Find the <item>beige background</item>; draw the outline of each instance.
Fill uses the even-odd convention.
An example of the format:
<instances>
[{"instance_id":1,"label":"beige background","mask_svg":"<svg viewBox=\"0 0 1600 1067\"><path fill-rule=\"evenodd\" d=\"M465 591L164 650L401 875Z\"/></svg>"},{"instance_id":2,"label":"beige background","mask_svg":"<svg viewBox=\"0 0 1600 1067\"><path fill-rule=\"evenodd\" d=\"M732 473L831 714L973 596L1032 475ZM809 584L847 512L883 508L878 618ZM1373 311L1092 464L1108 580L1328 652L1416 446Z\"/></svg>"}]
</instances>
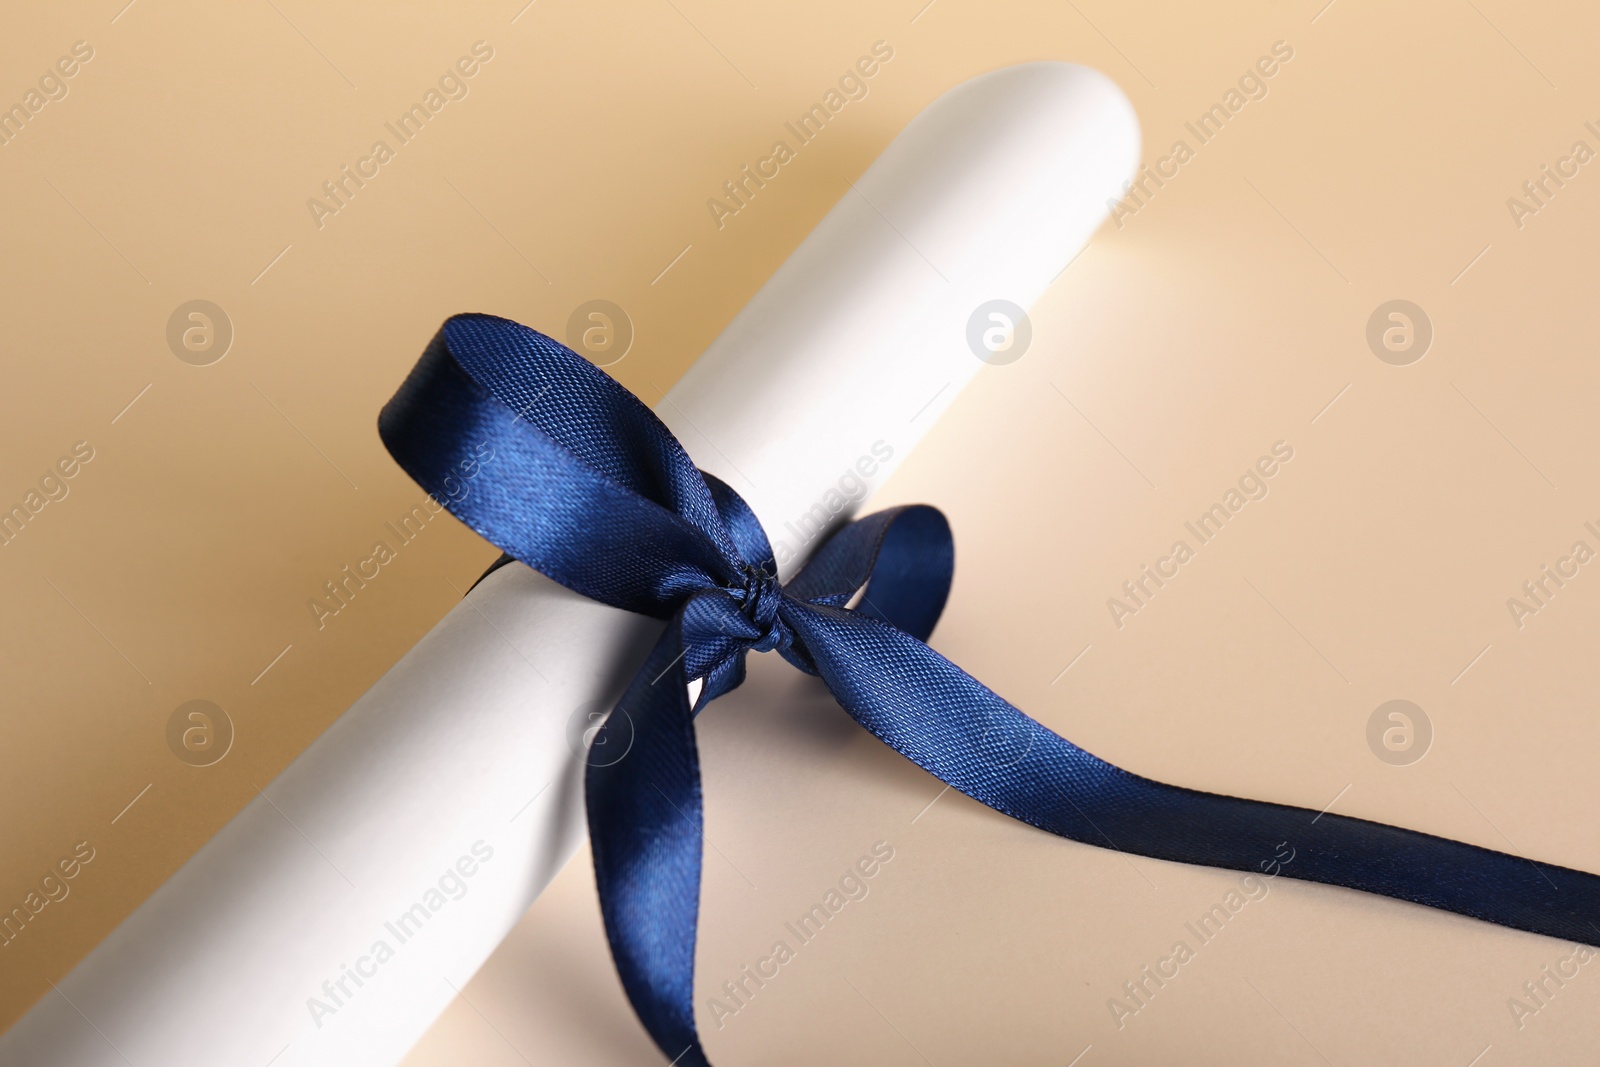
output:
<instances>
[{"instance_id":1,"label":"beige background","mask_svg":"<svg viewBox=\"0 0 1600 1067\"><path fill-rule=\"evenodd\" d=\"M939 503L955 523L961 568L936 646L1054 729L1125 767L1178 783L1376 818L1598 871L1594 641L1600 585L1587 568L1519 631L1504 602L1600 520L1592 250L1600 196L1589 165L1519 230L1505 201L1600 123L1600 83L1590 54L1600 18L1584 5L1472 0L1282 4L815 3L758 9L710 0L440 4L112 1L13 11L0 38L0 103L16 101L80 39L95 55L0 155L4 224L0 503L10 506L80 439L96 456L0 555L5 712L0 727L0 903L9 910L80 840L96 857L0 956L0 1025L16 1019L433 624L496 552L452 521L437 523L320 632L304 604L421 495L381 451L373 419L442 318L458 310L495 311L558 335L577 303L603 296L628 309L639 338L613 373L649 401L667 388L907 120L949 85L1007 62L1058 57L1104 69L1135 101L1153 162L1278 39L1295 58L1137 214L1105 228L1038 307L1026 358L983 373L884 494ZM751 685L704 716L709 849L698 973L703 997L757 957L877 839L897 850L873 887L723 1030L700 1015L717 1063L1577 1063L1600 1039L1600 966L1587 966L1518 1030L1506 1002L1569 948L1426 910L1280 879L1119 1031L1105 1005L1237 879L1054 841L950 794L872 740L783 664L760 663ZM585 857L579 857L412 1057L412 1065L651 1062L604 959ZM896 51L860 101L719 232L704 203L879 38ZM1280 438L1296 450L1271 487L1120 631L1104 603ZM495 55L428 127L319 230L304 203L480 39ZM175 759L164 734L173 708L195 697L220 703L238 732L225 760L199 769ZM1437 334L1425 359L1404 368L1379 362L1363 339L1368 314L1394 297L1422 305ZM224 307L237 334L225 359L202 368L179 361L164 340L172 309L198 297ZM1403 696L1426 710L1436 737L1421 762L1395 768L1369 751L1365 724L1379 703Z\"/></svg>"}]
</instances>

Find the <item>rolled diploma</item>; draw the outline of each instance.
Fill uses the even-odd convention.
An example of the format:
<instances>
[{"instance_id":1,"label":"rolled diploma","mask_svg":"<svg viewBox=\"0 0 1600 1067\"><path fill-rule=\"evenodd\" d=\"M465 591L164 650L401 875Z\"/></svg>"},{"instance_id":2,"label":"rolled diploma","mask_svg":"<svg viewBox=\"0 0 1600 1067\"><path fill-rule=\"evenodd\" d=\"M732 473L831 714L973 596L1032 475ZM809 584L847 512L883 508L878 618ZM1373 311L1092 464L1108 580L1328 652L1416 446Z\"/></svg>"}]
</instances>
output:
<instances>
[{"instance_id":1,"label":"rolled diploma","mask_svg":"<svg viewBox=\"0 0 1600 1067\"><path fill-rule=\"evenodd\" d=\"M401 1060L569 858L585 833L581 791L587 711L616 698L660 631L660 623L591 602L517 563L494 572L0 1040L0 1063L34 1067L392 1065ZM736 487L765 524L786 574L888 474L982 364L967 343L968 319L979 305L1000 297L1027 309L1080 250L1136 168L1141 144L1132 107L1112 82L1085 67L1035 62L991 72L948 91L905 128L656 408L699 465Z\"/></svg>"}]
</instances>

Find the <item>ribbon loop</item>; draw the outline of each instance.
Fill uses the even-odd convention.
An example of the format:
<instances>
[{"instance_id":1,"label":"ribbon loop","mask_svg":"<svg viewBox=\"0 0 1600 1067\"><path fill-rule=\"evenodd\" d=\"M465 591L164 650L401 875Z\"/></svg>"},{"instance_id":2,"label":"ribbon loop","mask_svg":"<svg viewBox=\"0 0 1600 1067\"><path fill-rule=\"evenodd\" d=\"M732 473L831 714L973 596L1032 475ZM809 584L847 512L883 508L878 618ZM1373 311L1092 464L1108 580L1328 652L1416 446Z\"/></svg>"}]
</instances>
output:
<instances>
[{"instance_id":1,"label":"ribbon loop","mask_svg":"<svg viewBox=\"0 0 1600 1067\"><path fill-rule=\"evenodd\" d=\"M777 574L774 554L764 529L746 501L730 487L711 474L700 472L715 502L726 530L740 557L747 566L752 566L770 575Z\"/></svg>"}]
</instances>

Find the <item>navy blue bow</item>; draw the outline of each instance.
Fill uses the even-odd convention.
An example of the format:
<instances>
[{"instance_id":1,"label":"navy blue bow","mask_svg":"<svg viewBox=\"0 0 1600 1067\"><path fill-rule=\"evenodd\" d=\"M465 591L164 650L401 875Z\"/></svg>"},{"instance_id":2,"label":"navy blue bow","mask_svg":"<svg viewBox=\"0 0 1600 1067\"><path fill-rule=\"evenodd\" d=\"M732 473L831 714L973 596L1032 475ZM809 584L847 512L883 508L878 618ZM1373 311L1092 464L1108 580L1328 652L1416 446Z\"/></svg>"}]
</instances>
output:
<instances>
[{"instance_id":1,"label":"navy blue bow","mask_svg":"<svg viewBox=\"0 0 1600 1067\"><path fill-rule=\"evenodd\" d=\"M857 520L826 540L789 584L780 586L769 541L749 506L729 486L697 469L668 429L631 393L558 342L516 323L478 314L447 321L379 419L380 436L398 463L461 520L510 555L590 599L668 621L665 631L619 704L634 735L626 759L587 768L586 799L596 876L608 938L623 985L645 1027L668 1058L685 1067L707 1064L693 1017L693 971L701 868L702 798L693 722L696 710L742 683L747 653L772 650L822 681L854 720L941 781L1018 820L1074 841L1172 861L1249 871L1271 864L1285 875L1394 897L1569 941L1600 944L1600 877L1366 820L1195 791L1142 778L1094 757L1017 710L925 644L943 608L953 575L953 544L945 517L929 506L898 507ZM459 468L493 454L470 495L449 492ZM595 742L627 744L608 735L623 718L613 712ZM1293 864L1274 863L1284 842L1293 850ZM693 708L687 683L704 680Z\"/></svg>"}]
</instances>

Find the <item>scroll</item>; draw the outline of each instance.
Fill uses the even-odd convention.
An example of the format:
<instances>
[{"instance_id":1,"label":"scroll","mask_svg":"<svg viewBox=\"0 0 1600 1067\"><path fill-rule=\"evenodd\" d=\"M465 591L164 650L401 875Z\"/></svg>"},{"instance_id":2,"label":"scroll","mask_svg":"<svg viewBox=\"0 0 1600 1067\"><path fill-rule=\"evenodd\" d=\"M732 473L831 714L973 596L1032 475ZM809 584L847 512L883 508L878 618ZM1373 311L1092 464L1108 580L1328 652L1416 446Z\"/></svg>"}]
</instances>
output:
<instances>
[{"instance_id":1,"label":"scroll","mask_svg":"<svg viewBox=\"0 0 1600 1067\"><path fill-rule=\"evenodd\" d=\"M0 1040L0 1062L56 1067L126 1064L395 1065L497 946L576 848L584 831L581 790L586 761L620 759L627 733L607 729L607 750L591 745L595 725L645 659L662 623L595 603L514 562L491 573L369 691ZM969 379L988 363L1009 363L1029 342L1026 311L1079 252L1135 169L1141 144L1132 107L1101 74L1064 63L1033 63L992 72L956 87L924 110L885 150L655 409L699 465L736 489L771 533L779 569L787 576L896 466ZM490 448L472 462L493 466Z\"/></svg>"}]
</instances>

